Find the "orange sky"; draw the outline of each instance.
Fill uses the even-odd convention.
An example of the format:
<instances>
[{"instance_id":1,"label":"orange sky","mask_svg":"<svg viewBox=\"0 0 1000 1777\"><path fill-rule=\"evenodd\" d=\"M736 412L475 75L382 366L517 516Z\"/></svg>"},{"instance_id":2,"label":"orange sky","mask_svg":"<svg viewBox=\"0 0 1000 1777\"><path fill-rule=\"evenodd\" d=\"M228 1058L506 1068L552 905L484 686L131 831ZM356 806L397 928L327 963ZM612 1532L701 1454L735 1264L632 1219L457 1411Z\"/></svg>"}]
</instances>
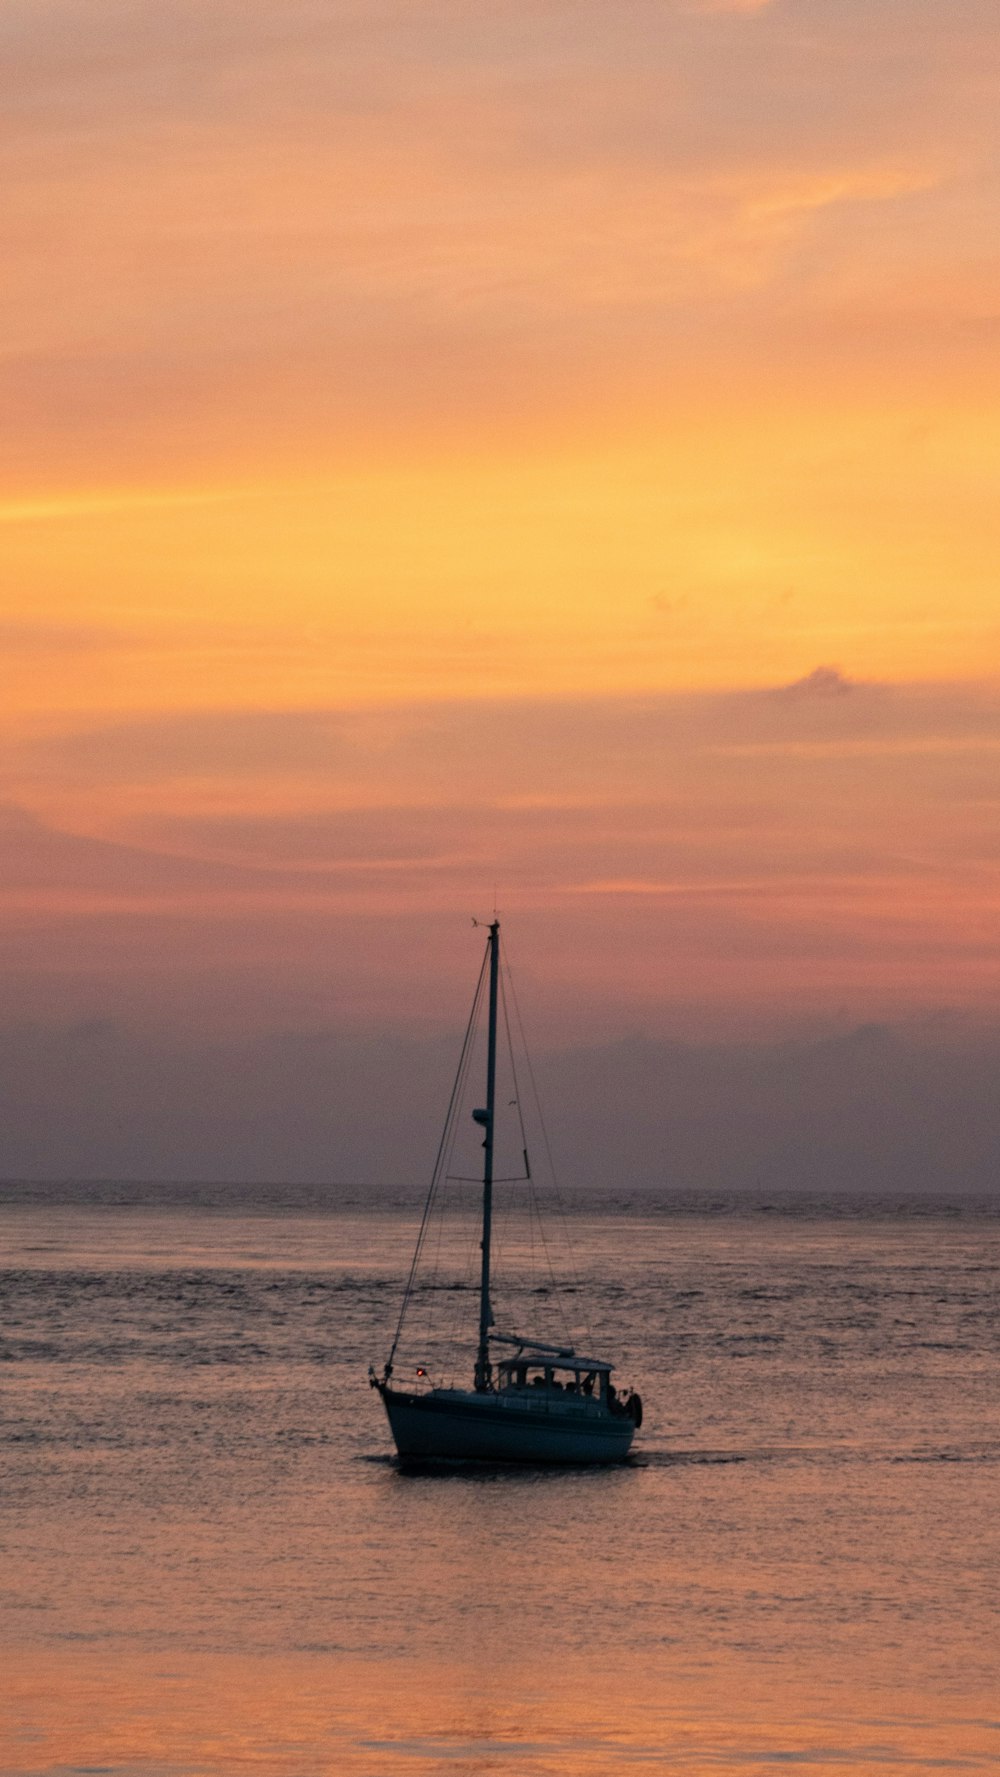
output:
<instances>
[{"instance_id":1,"label":"orange sky","mask_svg":"<svg viewBox=\"0 0 1000 1777\"><path fill-rule=\"evenodd\" d=\"M0 619L7 864L1 923L15 1016L132 1016L163 1026L216 1020L392 1019L393 921L407 923L410 1009L449 1018L448 925L500 895L568 1018L662 1026L682 1006L748 1017L992 1006L995 990L998 596L998 66L993 0L771 0L771 4L517 0L511 5L293 0L261 10L226 0L137 8L120 0L9 0L5 29L13 75L1 142L5 243ZM229 974L206 985L206 954Z\"/></svg>"}]
</instances>

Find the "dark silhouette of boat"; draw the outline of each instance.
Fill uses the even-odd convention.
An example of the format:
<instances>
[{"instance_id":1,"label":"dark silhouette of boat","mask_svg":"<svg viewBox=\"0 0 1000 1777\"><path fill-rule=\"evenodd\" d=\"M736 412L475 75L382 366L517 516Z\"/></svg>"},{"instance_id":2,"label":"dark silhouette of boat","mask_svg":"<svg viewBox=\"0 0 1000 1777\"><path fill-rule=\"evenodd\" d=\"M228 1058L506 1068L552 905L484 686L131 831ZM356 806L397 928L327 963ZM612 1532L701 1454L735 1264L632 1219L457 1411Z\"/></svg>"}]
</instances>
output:
<instances>
[{"instance_id":1,"label":"dark silhouette of boat","mask_svg":"<svg viewBox=\"0 0 1000 1777\"><path fill-rule=\"evenodd\" d=\"M536 1464L604 1464L620 1462L628 1455L643 1413L639 1396L630 1390L620 1395L612 1382L612 1365L604 1359L495 1328L490 1298L493 1206L500 926L495 917L489 926L487 944L449 1112L453 1116L459 1080L463 1080L484 980L488 978L486 1105L471 1114L484 1131L478 1335L470 1387L434 1386L421 1368L414 1388L401 1387L394 1379L394 1360L414 1283L430 1205L428 1198L392 1347L381 1374L370 1368L369 1378L382 1400L399 1457L405 1463L518 1462Z\"/></svg>"}]
</instances>

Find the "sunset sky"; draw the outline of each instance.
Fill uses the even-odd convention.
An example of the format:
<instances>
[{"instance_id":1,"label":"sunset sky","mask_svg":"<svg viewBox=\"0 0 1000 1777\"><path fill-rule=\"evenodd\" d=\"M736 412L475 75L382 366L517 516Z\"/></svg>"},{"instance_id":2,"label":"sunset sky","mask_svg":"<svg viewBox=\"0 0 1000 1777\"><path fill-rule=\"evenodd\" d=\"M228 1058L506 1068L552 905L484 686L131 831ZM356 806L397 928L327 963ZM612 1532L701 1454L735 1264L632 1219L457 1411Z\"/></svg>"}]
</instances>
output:
<instances>
[{"instance_id":1,"label":"sunset sky","mask_svg":"<svg viewBox=\"0 0 1000 1777\"><path fill-rule=\"evenodd\" d=\"M105 1142L123 1055L226 1053L235 1080L243 1042L443 1040L460 1022L479 951L467 920L501 906L531 1025L549 1051L592 1041L782 1042L880 1022L908 1033L996 1023L1000 845L1000 65L995 0L504 0L162 0L7 0L4 10L2 437L0 441L3 1055L36 1108L12 1131L0 1171L225 1166L224 1151L153 1134L154 1062L129 1101L125 1146ZM62 1090L95 1117L47 1143L39 1119ZM327 1131L293 1161L309 1177L350 1164Z\"/></svg>"}]
</instances>

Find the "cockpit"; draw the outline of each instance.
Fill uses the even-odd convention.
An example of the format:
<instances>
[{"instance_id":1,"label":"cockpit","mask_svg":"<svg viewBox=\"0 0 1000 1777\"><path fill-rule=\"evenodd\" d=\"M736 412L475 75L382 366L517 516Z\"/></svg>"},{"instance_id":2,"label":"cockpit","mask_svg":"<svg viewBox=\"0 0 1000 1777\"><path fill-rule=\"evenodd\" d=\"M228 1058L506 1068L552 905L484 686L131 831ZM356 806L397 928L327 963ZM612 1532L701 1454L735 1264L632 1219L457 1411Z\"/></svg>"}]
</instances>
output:
<instances>
[{"instance_id":1,"label":"cockpit","mask_svg":"<svg viewBox=\"0 0 1000 1777\"><path fill-rule=\"evenodd\" d=\"M559 1399L568 1407L601 1411L636 1419L641 1410L638 1397L629 1390L619 1394L611 1380L611 1366L604 1361L578 1355L573 1351L531 1346L526 1344L496 1366L495 1385L497 1392L512 1401L517 1397L530 1401Z\"/></svg>"},{"instance_id":2,"label":"cockpit","mask_svg":"<svg viewBox=\"0 0 1000 1777\"><path fill-rule=\"evenodd\" d=\"M508 1360L498 1366L497 1382L500 1390L542 1388L585 1398L604 1399L607 1392L608 1370L600 1366L580 1368L574 1364L521 1358Z\"/></svg>"},{"instance_id":3,"label":"cockpit","mask_svg":"<svg viewBox=\"0 0 1000 1777\"><path fill-rule=\"evenodd\" d=\"M549 1396L558 1395L584 1403L591 1402L613 1410L616 1400L615 1390L610 1380L611 1367L601 1360L578 1356L573 1351L522 1347L512 1356L501 1361L496 1368L496 1386L499 1393L526 1393L533 1398L538 1390Z\"/></svg>"}]
</instances>

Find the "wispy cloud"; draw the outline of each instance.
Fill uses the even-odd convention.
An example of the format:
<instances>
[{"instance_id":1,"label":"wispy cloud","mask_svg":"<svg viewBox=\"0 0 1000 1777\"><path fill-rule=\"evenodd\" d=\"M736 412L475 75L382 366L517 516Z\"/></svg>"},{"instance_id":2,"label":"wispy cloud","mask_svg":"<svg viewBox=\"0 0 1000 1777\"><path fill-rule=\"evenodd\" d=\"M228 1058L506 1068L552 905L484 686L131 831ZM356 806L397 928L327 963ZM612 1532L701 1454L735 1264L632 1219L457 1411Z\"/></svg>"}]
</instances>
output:
<instances>
[{"instance_id":1,"label":"wispy cloud","mask_svg":"<svg viewBox=\"0 0 1000 1777\"><path fill-rule=\"evenodd\" d=\"M0 525L24 525L71 521L131 512L155 511L189 507L212 506L234 500L246 500L251 489L190 489L160 490L124 487L118 490L93 491L50 497L0 502Z\"/></svg>"},{"instance_id":2,"label":"wispy cloud","mask_svg":"<svg viewBox=\"0 0 1000 1777\"><path fill-rule=\"evenodd\" d=\"M27 621L0 620L0 655L83 655L129 647L137 638L128 631L95 624L78 625Z\"/></svg>"},{"instance_id":3,"label":"wispy cloud","mask_svg":"<svg viewBox=\"0 0 1000 1777\"><path fill-rule=\"evenodd\" d=\"M857 688L857 683L846 676L837 666L818 666L803 677L775 689L772 695L788 700L813 697L829 698L847 696Z\"/></svg>"},{"instance_id":4,"label":"wispy cloud","mask_svg":"<svg viewBox=\"0 0 1000 1777\"><path fill-rule=\"evenodd\" d=\"M769 7L777 4L779 0L689 0L686 9L694 13L709 14L728 14L752 16L763 12Z\"/></svg>"},{"instance_id":5,"label":"wispy cloud","mask_svg":"<svg viewBox=\"0 0 1000 1777\"><path fill-rule=\"evenodd\" d=\"M993 433L997 105L987 78L996 27L987 5L642 1L564 0L243 3L11 0L0 197L6 252L2 386L4 792L37 822L3 829L8 986L22 1010L143 1003L152 1018L319 1018L329 981L357 1017L383 1017L387 962L401 960L415 1017L447 978L446 927L497 889L520 906L531 966L552 964L582 1008L619 1021L677 1004L933 1003L945 989L980 1004L995 988L991 853L999 719L996 692L959 683L998 656Z\"/></svg>"}]
</instances>

